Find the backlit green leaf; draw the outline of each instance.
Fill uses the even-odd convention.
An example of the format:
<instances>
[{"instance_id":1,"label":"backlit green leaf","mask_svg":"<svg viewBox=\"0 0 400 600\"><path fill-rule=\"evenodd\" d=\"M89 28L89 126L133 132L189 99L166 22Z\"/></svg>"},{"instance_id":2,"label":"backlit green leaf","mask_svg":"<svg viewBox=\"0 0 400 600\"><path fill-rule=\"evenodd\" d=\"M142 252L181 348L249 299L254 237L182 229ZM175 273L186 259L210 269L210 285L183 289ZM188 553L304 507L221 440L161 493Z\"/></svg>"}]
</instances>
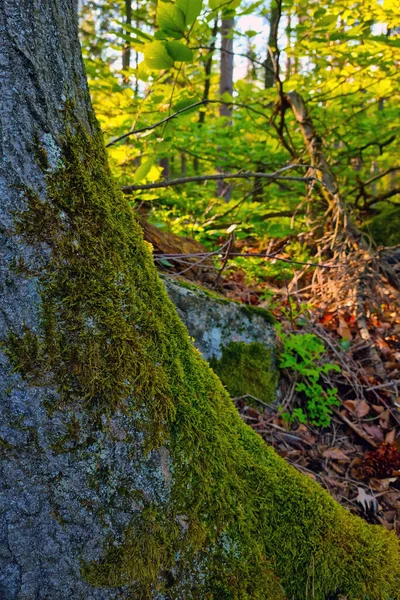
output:
<instances>
[{"instance_id":1,"label":"backlit green leaf","mask_svg":"<svg viewBox=\"0 0 400 600\"><path fill-rule=\"evenodd\" d=\"M185 16L181 9L174 5L159 1L157 9L157 23L162 31L169 34L170 36L178 39L184 36L185 28Z\"/></svg>"},{"instance_id":2,"label":"backlit green leaf","mask_svg":"<svg viewBox=\"0 0 400 600\"><path fill-rule=\"evenodd\" d=\"M174 61L168 52L165 43L157 40L145 46L144 53L146 65L151 68L156 70L160 70L167 69L173 66Z\"/></svg>"},{"instance_id":3,"label":"backlit green leaf","mask_svg":"<svg viewBox=\"0 0 400 600\"><path fill-rule=\"evenodd\" d=\"M142 163L136 171L135 173L134 180L135 183L139 183L141 182L146 178L150 171L153 165L154 161L154 155L146 160L142 162Z\"/></svg>"},{"instance_id":4,"label":"backlit green leaf","mask_svg":"<svg viewBox=\"0 0 400 600\"><path fill-rule=\"evenodd\" d=\"M193 60L193 51L184 44L178 41L172 41L166 43L166 48L168 53L174 61L179 62L189 62Z\"/></svg>"},{"instance_id":5,"label":"backlit green leaf","mask_svg":"<svg viewBox=\"0 0 400 600\"><path fill-rule=\"evenodd\" d=\"M200 14L202 8L202 4L203 4L202 0L176 0L176 6L181 9L185 16L186 25L192 24L197 18Z\"/></svg>"}]
</instances>

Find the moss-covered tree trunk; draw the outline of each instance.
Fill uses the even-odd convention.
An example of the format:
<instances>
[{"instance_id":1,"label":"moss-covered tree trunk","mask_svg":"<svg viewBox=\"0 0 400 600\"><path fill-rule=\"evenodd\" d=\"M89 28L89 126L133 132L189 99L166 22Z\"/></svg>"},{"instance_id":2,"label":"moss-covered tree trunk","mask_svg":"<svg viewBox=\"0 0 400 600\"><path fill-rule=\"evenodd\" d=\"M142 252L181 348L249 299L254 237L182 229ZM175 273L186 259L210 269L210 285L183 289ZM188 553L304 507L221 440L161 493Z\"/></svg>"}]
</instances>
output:
<instances>
[{"instance_id":1,"label":"moss-covered tree trunk","mask_svg":"<svg viewBox=\"0 0 400 600\"><path fill-rule=\"evenodd\" d=\"M396 539L381 528L368 526L342 509L319 486L290 467L251 430L242 423L223 387L193 347L157 276L150 253L128 207L109 174L102 140L90 106L77 36L74 0L2 0L0 7L0 123L1 127L0 198L1 273L0 351L0 596L2 600L195 599L331 599L343 595L349 599L398 599L399 553Z\"/></svg>"}]
</instances>

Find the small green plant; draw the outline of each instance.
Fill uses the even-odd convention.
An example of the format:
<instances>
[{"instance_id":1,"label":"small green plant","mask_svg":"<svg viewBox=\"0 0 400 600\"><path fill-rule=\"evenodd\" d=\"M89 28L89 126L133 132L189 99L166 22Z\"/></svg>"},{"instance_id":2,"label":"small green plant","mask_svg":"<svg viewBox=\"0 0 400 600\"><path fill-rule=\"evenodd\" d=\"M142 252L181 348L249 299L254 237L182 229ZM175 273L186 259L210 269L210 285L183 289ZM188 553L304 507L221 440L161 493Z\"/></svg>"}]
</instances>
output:
<instances>
[{"instance_id":1,"label":"small green plant","mask_svg":"<svg viewBox=\"0 0 400 600\"><path fill-rule=\"evenodd\" d=\"M337 397L337 388L324 389L321 375L333 371L340 372L340 367L336 364L322 362L322 358L325 352L325 348L322 342L316 335L308 333L294 334L284 334L280 328L279 333L282 343L282 349L280 355L279 362L281 369L289 369L296 372L300 377L301 381L296 384L295 390L304 394L306 401L304 407L295 408L291 413L285 412L281 414L289 423L297 419L301 423L309 423L316 426L326 427L330 423L332 412L331 407L340 403Z\"/></svg>"}]
</instances>

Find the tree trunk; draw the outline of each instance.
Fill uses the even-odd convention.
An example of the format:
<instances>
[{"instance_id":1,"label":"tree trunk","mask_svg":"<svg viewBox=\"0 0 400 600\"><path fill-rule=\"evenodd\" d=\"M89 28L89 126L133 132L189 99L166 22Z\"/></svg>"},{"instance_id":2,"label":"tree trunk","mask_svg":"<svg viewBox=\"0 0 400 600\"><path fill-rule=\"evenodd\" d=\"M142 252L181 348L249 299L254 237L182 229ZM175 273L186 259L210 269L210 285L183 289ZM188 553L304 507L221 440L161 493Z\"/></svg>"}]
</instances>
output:
<instances>
[{"instance_id":1,"label":"tree trunk","mask_svg":"<svg viewBox=\"0 0 400 600\"><path fill-rule=\"evenodd\" d=\"M232 34L234 26L234 21L233 17L228 19L223 19L221 26L221 47L220 70L220 95L227 93L231 95L233 94L233 76L234 66L233 43L233 39ZM222 116L230 118L232 114L232 105L223 103L220 106L220 116Z\"/></svg>"},{"instance_id":2,"label":"tree trunk","mask_svg":"<svg viewBox=\"0 0 400 600\"><path fill-rule=\"evenodd\" d=\"M311 589L316 600L340 595L370 599L398 598L398 546L394 537L382 528L372 528L340 507L318 485L288 465L242 422L222 385L193 347L154 269L151 254L128 205L110 177L102 138L92 112L78 42L74 0L3 0L0 6L0 123L2 132L0 170L1 303L0 318L0 459L0 596L2 600L215 599L219 598L304 600Z\"/></svg>"},{"instance_id":3,"label":"tree trunk","mask_svg":"<svg viewBox=\"0 0 400 600\"><path fill-rule=\"evenodd\" d=\"M208 102L210 94L213 57L215 52L217 33L218 35L218 16L214 22L213 27L211 31L211 38L209 50L207 59L204 66L204 87L202 99L206 105L207 101ZM198 121L199 127L203 126L205 122L206 112L204 110L200 112ZM199 159L195 156L193 163L194 169L197 174L199 170Z\"/></svg>"},{"instance_id":4,"label":"tree trunk","mask_svg":"<svg viewBox=\"0 0 400 600\"><path fill-rule=\"evenodd\" d=\"M233 52L233 38L234 18L223 18L221 25L221 45L220 68L220 95L227 93L232 96L233 92L234 55ZM227 184L224 180L217 183L217 195L222 197L228 202L232 193L232 184ZM220 103L219 113L221 117L227 117L225 127L232 127L232 105L228 103Z\"/></svg>"},{"instance_id":5,"label":"tree trunk","mask_svg":"<svg viewBox=\"0 0 400 600\"><path fill-rule=\"evenodd\" d=\"M122 58L123 68L125 70L130 68L131 64L131 46L129 40L124 49ZM132 0L125 0L125 16L127 26L132 26ZM130 39L130 31L126 30L126 34ZM125 80L129 81L129 77Z\"/></svg>"},{"instance_id":6,"label":"tree trunk","mask_svg":"<svg viewBox=\"0 0 400 600\"><path fill-rule=\"evenodd\" d=\"M277 28L279 24L280 16L280 11L275 1L273 1L270 8L269 27L269 31L267 47L267 52L265 62L264 85L265 89L269 89L275 86L275 63L278 58L277 51Z\"/></svg>"}]
</instances>

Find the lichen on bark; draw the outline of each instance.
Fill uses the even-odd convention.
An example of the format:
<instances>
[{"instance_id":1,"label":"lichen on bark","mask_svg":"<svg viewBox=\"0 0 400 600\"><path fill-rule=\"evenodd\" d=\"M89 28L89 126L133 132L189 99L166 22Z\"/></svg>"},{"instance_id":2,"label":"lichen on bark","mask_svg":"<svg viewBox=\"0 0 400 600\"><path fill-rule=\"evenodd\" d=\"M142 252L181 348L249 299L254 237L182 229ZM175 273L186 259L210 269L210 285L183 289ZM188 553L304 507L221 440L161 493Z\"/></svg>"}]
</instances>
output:
<instances>
[{"instance_id":1,"label":"lichen on bark","mask_svg":"<svg viewBox=\"0 0 400 600\"><path fill-rule=\"evenodd\" d=\"M93 122L93 137L74 118L74 107L72 102L65 109L65 134L61 146L62 167L45 170L46 198L25 188L26 210L15 214L15 235L39 251L37 260L15 266L24 276L38 279L41 298L41 322L37 332L26 326L23 333L9 331L3 347L15 371L33 386L51 385L58 392L46 406L48 417L56 410L70 414L68 435L54 452L80 452L81 430L74 418L75 409L87 413L86 431L107 430L114 414L134 416L145 452L158 452L164 457L160 469L169 490L164 497L149 498L121 481L115 482L115 495L132 503L132 513L121 540L110 528L103 541L102 556L97 560L82 560L82 576L90 586L104 590L127 589L125 598L303 600L312 593L315 600L345 596L350 600L393 600L398 598L399 552L397 539L382 528L369 526L343 509L315 483L291 467L241 421L226 390L201 356L195 351L157 275L149 250L127 204L112 179L107 164L101 135ZM91 486L107 485L107 478L94 477ZM107 532L107 506L102 517Z\"/></svg>"}]
</instances>

